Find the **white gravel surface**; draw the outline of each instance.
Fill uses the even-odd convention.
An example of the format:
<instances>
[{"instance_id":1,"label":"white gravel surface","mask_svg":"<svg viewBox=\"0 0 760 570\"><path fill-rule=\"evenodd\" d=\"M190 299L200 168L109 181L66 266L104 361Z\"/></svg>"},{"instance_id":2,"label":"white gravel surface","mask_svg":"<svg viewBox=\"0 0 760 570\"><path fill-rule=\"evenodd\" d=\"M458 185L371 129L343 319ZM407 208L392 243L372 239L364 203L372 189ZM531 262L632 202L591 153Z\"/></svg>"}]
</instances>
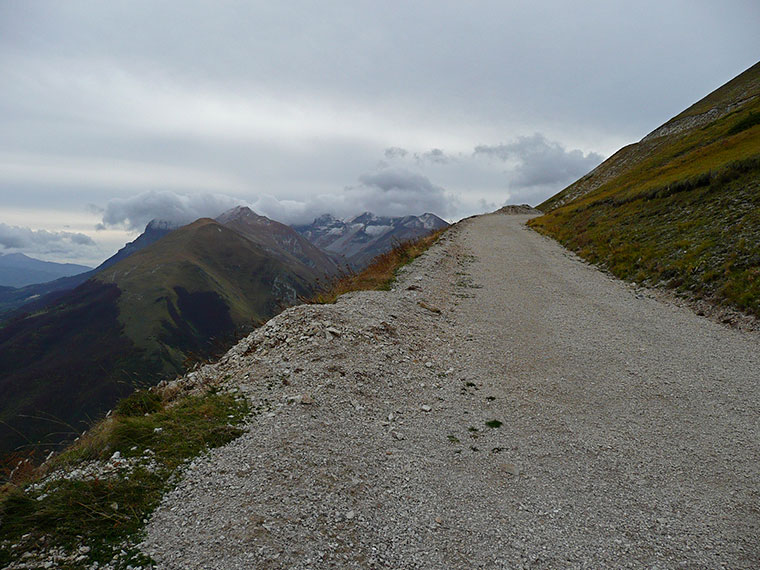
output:
<instances>
[{"instance_id":1,"label":"white gravel surface","mask_svg":"<svg viewBox=\"0 0 760 570\"><path fill-rule=\"evenodd\" d=\"M524 227L527 216L489 215L463 221L403 273L394 291L349 294L330 306L301 306L286 311L236 346L220 363L201 372L226 376L229 387L246 392L257 411L245 436L194 461L152 518L142 548L164 568L754 568L760 567L760 336L730 329L642 293L582 263L558 245Z\"/></svg>"}]
</instances>

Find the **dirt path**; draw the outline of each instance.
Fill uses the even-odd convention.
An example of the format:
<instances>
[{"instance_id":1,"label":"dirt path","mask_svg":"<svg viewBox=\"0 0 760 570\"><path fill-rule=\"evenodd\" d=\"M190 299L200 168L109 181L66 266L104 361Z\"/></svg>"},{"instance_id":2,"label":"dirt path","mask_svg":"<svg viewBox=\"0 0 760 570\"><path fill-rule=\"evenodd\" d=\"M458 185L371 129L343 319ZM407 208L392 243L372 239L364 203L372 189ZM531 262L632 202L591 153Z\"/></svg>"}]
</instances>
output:
<instances>
[{"instance_id":1,"label":"dirt path","mask_svg":"<svg viewBox=\"0 0 760 570\"><path fill-rule=\"evenodd\" d=\"M627 568L756 568L760 563L760 343L758 335L737 332L646 296L576 260L558 245L523 227L526 216L490 215L464 221L403 274L395 291L348 295L333 306L302 306L285 312L237 346L222 363L201 373L228 377L228 384L248 394L257 410L248 434L194 462L151 521L143 548L165 568Z\"/></svg>"}]
</instances>

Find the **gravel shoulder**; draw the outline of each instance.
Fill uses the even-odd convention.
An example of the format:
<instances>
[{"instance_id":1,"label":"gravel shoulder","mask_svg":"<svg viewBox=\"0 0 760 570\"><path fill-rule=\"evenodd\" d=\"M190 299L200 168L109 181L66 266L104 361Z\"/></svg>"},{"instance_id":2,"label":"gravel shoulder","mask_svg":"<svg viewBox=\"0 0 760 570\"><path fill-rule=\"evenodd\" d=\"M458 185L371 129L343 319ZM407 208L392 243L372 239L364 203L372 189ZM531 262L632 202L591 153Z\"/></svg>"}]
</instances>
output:
<instances>
[{"instance_id":1,"label":"gravel shoulder","mask_svg":"<svg viewBox=\"0 0 760 570\"><path fill-rule=\"evenodd\" d=\"M447 232L439 243L402 272L394 292L349 293L333 305L292 307L246 338L216 365L204 367L196 376L222 376L230 389L247 393L256 411L246 435L194 461L151 519L142 548L164 568L720 568L754 568L760 565L760 335L728 328L634 289L579 261L574 255L523 226L529 215L494 215L468 219Z\"/></svg>"}]
</instances>

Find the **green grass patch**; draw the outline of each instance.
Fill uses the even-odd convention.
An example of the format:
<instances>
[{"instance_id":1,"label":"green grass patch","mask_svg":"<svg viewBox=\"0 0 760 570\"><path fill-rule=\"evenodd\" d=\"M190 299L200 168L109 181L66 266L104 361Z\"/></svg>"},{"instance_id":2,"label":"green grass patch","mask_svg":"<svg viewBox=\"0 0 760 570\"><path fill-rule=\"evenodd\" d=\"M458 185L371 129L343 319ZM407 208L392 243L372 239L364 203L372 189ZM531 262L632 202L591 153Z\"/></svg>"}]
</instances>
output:
<instances>
[{"instance_id":1,"label":"green grass patch","mask_svg":"<svg viewBox=\"0 0 760 570\"><path fill-rule=\"evenodd\" d=\"M503 422L493 419L495 420L490 420L485 422L485 425L490 428L498 428L502 426Z\"/></svg>"},{"instance_id":2,"label":"green grass patch","mask_svg":"<svg viewBox=\"0 0 760 570\"><path fill-rule=\"evenodd\" d=\"M736 123L728 130L727 134L732 135L736 134L760 124L760 112L750 112L749 114L740 120Z\"/></svg>"},{"instance_id":3,"label":"green grass patch","mask_svg":"<svg viewBox=\"0 0 760 570\"><path fill-rule=\"evenodd\" d=\"M5 485L0 494L0 562L9 563L37 545L62 547L73 554L83 545L90 548L82 567L93 562L108 563L138 533L169 487L171 476L182 463L212 448L226 444L243 433L240 426L249 412L247 402L225 393L210 392L169 401L154 392L144 393L138 392L121 402L113 415L97 425L78 442L43 467L28 482ZM49 476L60 469L87 468L89 461L109 459L117 451L129 468L110 475L90 476L68 480ZM133 549L120 559L118 567L145 562Z\"/></svg>"},{"instance_id":4,"label":"green grass patch","mask_svg":"<svg viewBox=\"0 0 760 570\"><path fill-rule=\"evenodd\" d=\"M566 206L529 222L534 229L551 236L589 261L601 265L620 278L652 285L663 285L694 298L704 298L760 317L760 156L738 161L701 176L651 190L634 198L598 200L575 207Z\"/></svg>"}]
</instances>

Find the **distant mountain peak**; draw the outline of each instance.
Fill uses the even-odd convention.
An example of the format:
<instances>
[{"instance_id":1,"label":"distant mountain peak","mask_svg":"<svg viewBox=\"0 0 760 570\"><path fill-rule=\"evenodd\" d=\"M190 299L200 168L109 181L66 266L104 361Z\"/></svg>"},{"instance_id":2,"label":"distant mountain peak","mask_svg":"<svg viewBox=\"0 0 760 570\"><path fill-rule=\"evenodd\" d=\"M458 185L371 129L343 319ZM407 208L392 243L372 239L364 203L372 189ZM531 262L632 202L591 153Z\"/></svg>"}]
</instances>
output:
<instances>
[{"instance_id":1,"label":"distant mountain peak","mask_svg":"<svg viewBox=\"0 0 760 570\"><path fill-rule=\"evenodd\" d=\"M329 214L324 214L315 219L311 225L294 226L297 231L315 245L334 255L343 256L354 269L360 269L367 265L375 256L392 248L396 242L419 237L437 229L447 227L448 223L432 213L426 213L419 216L411 215L400 217L379 216L369 211L340 220Z\"/></svg>"},{"instance_id":2,"label":"distant mountain peak","mask_svg":"<svg viewBox=\"0 0 760 570\"><path fill-rule=\"evenodd\" d=\"M335 222L340 221L331 214L325 213L315 218L312 225L328 225Z\"/></svg>"},{"instance_id":3,"label":"distant mountain peak","mask_svg":"<svg viewBox=\"0 0 760 570\"><path fill-rule=\"evenodd\" d=\"M152 219L146 226L145 231L169 231L177 229L181 226L178 223L163 219Z\"/></svg>"},{"instance_id":4,"label":"distant mountain peak","mask_svg":"<svg viewBox=\"0 0 760 570\"><path fill-rule=\"evenodd\" d=\"M269 220L264 216L259 215L250 208L246 206L238 205L231 209L224 212L216 218L216 221L223 224L237 220Z\"/></svg>"}]
</instances>

